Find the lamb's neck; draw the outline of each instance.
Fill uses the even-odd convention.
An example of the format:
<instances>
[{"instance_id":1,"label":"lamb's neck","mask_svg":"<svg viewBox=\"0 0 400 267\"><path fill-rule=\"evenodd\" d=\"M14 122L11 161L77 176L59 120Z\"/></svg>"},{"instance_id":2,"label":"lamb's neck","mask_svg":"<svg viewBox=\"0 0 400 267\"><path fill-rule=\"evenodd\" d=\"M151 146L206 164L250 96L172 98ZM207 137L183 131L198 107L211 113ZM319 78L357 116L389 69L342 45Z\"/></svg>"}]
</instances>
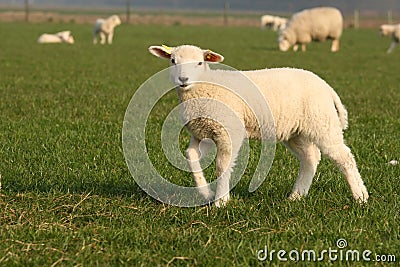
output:
<instances>
[{"instance_id":1,"label":"lamb's neck","mask_svg":"<svg viewBox=\"0 0 400 267\"><path fill-rule=\"evenodd\" d=\"M202 81L210 83L221 84L225 84L229 81L235 79L239 73L242 73L240 71L234 70L227 70L217 69L215 70L211 70L205 71L199 80Z\"/></svg>"},{"instance_id":2,"label":"lamb's neck","mask_svg":"<svg viewBox=\"0 0 400 267\"><path fill-rule=\"evenodd\" d=\"M249 83L249 79L245 74L246 72L239 71L221 70L211 70L206 72L198 79L199 81L191 84L187 87L183 88L181 87L177 87L177 91L179 98L181 102L196 98L210 98L221 97L219 95L225 95L230 93L228 92L235 92L240 95L242 90L252 86L252 83Z\"/></svg>"}]
</instances>

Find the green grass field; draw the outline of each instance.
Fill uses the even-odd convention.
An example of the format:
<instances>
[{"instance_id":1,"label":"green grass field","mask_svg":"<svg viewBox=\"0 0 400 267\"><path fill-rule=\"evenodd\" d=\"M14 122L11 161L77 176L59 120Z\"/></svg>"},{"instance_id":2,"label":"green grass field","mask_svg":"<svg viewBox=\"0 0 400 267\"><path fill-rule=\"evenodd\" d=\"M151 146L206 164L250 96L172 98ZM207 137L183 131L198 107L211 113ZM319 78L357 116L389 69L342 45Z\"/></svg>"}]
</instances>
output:
<instances>
[{"instance_id":1,"label":"green grass field","mask_svg":"<svg viewBox=\"0 0 400 267\"><path fill-rule=\"evenodd\" d=\"M391 41L387 38L380 38L375 30L344 30L340 53L329 53L329 43L312 43L306 53L277 52L276 33L255 28L167 26L121 26L117 28L113 46L93 46L91 42L91 25L61 24L0 24L1 39L0 46L0 168L1 180L0 203L0 266L256 266L270 263L269 257L264 263L257 260L257 252L267 246L269 252L275 250L272 263L278 265L294 263L278 261L277 251L316 251L319 255L330 248L344 254L349 250L371 251L369 263L361 258L358 264L387 266L389 262L377 262L381 260L400 262L400 165L388 165L389 160L400 160L400 48L388 56L385 52ZM227 65L240 69L289 66L307 69L317 73L335 88L349 112L349 128L345 133L346 140L355 155L362 176L370 193L370 202L362 207L354 203L344 177L330 161L324 158L320 164L308 197L295 203L287 200L298 171L298 162L282 145L278 145L272 168L260 188L252 194L247 191L252 165L232 193L232 200L226 208L218 209L211 207L184 208L169 206L153 200L136 185L125 163L121 143L122 125L126 108L136 89L147 79L167 66L167 62L151 56L146 50L149 45L167 44L172 46L184 43L196 44L223 54ZM173 169L160 154L157 132L165 115L178 103L175 94L170 93L163 101L159 113L153 113L147 128L155 133L147 139L154 163L163 174L190 181L192 175ZM37 45L36 40L41 33L63 30L71 29L76 39L76 45ZM313 265L350 265L357 262L343 259L330 262L327 256ZM341 237L349 244L340 250L336 243ZM183 133L183 140L187 142L188 134ZM311 261L298 262L305 265Z\"/></svg>"}]
</instances>

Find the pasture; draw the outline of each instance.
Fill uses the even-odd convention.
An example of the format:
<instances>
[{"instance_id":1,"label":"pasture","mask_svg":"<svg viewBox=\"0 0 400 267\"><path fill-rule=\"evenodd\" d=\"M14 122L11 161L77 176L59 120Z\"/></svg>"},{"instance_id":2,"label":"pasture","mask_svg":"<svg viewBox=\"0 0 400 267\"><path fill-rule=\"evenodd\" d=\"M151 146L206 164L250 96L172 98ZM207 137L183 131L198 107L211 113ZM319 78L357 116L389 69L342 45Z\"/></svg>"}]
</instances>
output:
<instances>
[{"instance_id":1,"label":"pasture","mask_svg":"<svg viewBox=\"0 0 400 267\"><path fill-rule=\"evenodd\" d=\"M267 247L269 252L276 250L271 263L278 266L286 263L278 260L277 251L285 250L287 260L289 251L315 251L319 257L324 250L339 250L346 254L347 250L371 251L369 262L360 258L359 264L387 265L383 260L400 262L400 165L389 165L388 161L400 159L400 48L389 55L385 53L392 40L379 37L376 29L344 30L340 52L333 54L329 52L330 43L312 43L306 52L278 52L275 33L248 27L176 26L136 26L122 25L116 29L113 46L94 46L91 42L92 25L2 23L0 27L2 38L0 45L0 163L1 186L0 197L0 266L255 266L268 264L271 260L258 261L257 252ZM166 44L172 46L189 42L225 55L224 63L238 69L253 69L288 66L311 70L323 78L337 91L349 113L349 129L345 131L345 137L355 156L362 177L370 193L369 203L363 206L354 203L344 177L330 161L323 157L307 198L297 202L287 201L298 172L298 162L282 145L278 145L272 167L263 184L252 194L247 190L252 170L252 161L244 176L232 192L232 200L226 208L218 209L211 207L182 208L165 205L152 199L137 186L129 172L124 159L121 142L122 125L126 108L136 89L147 79L167 66L167 62L155 58L147 52L147 46ZM191 185L191 175L170 167L159 146L158 131L166 115L178 102L175 93L166 96L148 123L148 147L155 166L165 175ZM75 38L75 45L37 45L36 39L42 32L54 32L70 28ZM343 258L330 261L327 255L314 265L347 265L355 262ZM345 239L348 245L340 249L337 244L338 239ZM189 136L184 131L182 149Z\"/></svg>"}]
</instances>

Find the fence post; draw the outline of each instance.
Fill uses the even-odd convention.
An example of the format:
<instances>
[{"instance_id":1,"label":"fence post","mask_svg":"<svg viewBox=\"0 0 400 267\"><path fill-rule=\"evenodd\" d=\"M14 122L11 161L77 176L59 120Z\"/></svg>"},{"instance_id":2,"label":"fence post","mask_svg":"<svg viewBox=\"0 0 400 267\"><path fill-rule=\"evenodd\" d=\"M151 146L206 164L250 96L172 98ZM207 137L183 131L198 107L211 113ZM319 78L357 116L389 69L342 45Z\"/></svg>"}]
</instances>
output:
<instances>
[{"instance_id":1,"label":"fence post","mask_svg":"<svg viewBox=\"0 0 400 267\"><path fill-rule=\"evenodd\" d=\"M358 10L354 10L354 28L357 29L358 29L360 25L359 22L359 12Z\"/></svg>"},{"instance_id":2,"label":"fence post","mask_svg":"<svg viewBox=\"0 0 400 267\"><path fill-rule=\"evenodd\" d=\"M228 15L230 7L230 5L229 1L225 1L224 10L224 25L227 26L228 24Z\"/></svg>"},{"instance_id":3,"label":"fence post","mask_svg":"<svg viewBox=\"0 0 400 267\"><path fill-rule=\"evenodd\" d=\"M392 10L388 10L387 14L388 20L388 24L392 24L393 23Z\"/></svg>"},{"instance_id":4,"label":"fence post","mask_svg":"<svg viewBox=\"0 0 400 267\"><path fill-rule=\"evenodd\" d=\"M126 22L127 24L130 23L130 18L131 4L131 0L126 0Z\"/></svg>"},{"instance_id":5,"label":"fence post","mask_svg":"<svg viewBox=\"0 0 400 267\"><path fill-rule=\"evenodd\" d=\"M29 0L26 0L24 1L25 5L25 22L29 22L29 10L30 12L29 8L30 10L29 4Z\"/></svg>"}]
</instances>

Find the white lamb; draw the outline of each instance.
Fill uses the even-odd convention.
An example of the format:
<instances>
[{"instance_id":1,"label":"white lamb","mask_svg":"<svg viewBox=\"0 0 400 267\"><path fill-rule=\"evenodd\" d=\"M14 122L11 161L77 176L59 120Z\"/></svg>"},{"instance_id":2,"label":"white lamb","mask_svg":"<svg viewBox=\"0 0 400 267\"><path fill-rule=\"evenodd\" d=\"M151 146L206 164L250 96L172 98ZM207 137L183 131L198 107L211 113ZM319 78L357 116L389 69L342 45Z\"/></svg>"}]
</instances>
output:
<instances>
[{"instance_id":1,"label":"white lamb","mask_svg":"<svg viewBox=\"0 0 400 267\"><path fill-rule=\"evenodd\" d=\"M382 26L381 24L379 31L382 36L387 36L391 35L393 40L388 50L387 49L387 53L391 53L393 50L398 44L400 40L400 24L392 25L387 24L383 24Z\"/></svg>"},{"instance_id":2,"label":"white lamb","mask_svg":"<svg viewBox=\"0 0 400 267\"><path fill-rule=\"evenodd\" d=\"M94 25L93 36L93 43L96 44L98 43L97 37L100 36L100 41L101 45L106 43L106 39L107 37L107 42L108 44L112 44L113 40L114 30L115 27L121 24L121 22L120 18L116 15L113 15L106 19L97 19Z\"/></svg>"},{"instance_id":3,"label":"white lamb","mask_svg":"<svg viewBox=\"0 0 400 267\"><path fill-rule=\"evenodd\" d=\"M261 27L263 30L266 26L273 29L275 31L279 30L283 30L286 26L287 20L288 19L277 16L269 15L263 15L261 18Z\"/></svg>"},{"instance_id":4,"label":"white lamb","mask_svg":"<svg viewBox=\"0 0 400 267\"><path fill-rule=\"evenodd\" d=\"M74 44L74 39L72 35L71 36L71 31L64 31L53 34L50 34L46 33L42 34L38 39L37 42L42 44L47 43L65 43Z\"/></svg>"},{"instance_id":5,"label":"white lamb","mask_svg":"<svg viewBox=\"0 0 400 267\"><path fill-rule=\"evenodd\" d=\"M332 39L331 51L335 52L339 50L339 42L343 29L343 18L341 13L338 9L330 7L319 7L317 8L307 9L294 14L288 22L285 29L280 32L278 40L279 44L279 49L282 51L287 51L292 46L294 46L294 50L297 50L299 43L302 47L302 51L306 51L306 45L312 41L324 41L327 39Z\"/></svg>"},{"instance_id":6,"label":"white lamb","mask_svg":"<svg viewBox=\"0 0 400 267\"><path fill-rule=\"evenodd\" d=\"M239 96L224 87L218 85L226 81L235 81L235 77L244 75L258 87L268 104L274 120L271 125L261 125L261 130L271 134L271 127L275 127L274 140L283 142L300 161L300 171L291 194L289 198L295 200L307 195L320 158L320 151L333 160L345 176L353 196L358 202L366 202L368 198L368 193L359 173L353 156L349 148L344 144L343 131L347 126L347 112L334 90L323 80L316 75L306 70L289 68L278 68L249 71L239 71L211 70L207 62L221 62L224 58L220 54L191 45L184 45L173 48L169 48L165 46L152 46L148 49L153 55L170 60L170 77L176 87L179 98L183 104L182 117L188 122L186 126L191 134L190 144L186 152L189 165L194 177L195 182L202 196L211 201L215 200L215 206L224 206L229 199L229 179L244 138L260 138L260 129L252 111L257 112L257 107L251 110ZM216 167L216 172L218 179L215 196L204 176L199 161L204 150L200 154L199 145L200 141L206 139L212 139L217 146ZM223 126L211 119L207 119L208 115L224 113L221 117L228 116L212 102L199 100L209 99L221 102L232 110L240 119L244 127L232 129L228 118ZM253 88L243 88L245 93Z\"/></svg>"}]
</instances>

